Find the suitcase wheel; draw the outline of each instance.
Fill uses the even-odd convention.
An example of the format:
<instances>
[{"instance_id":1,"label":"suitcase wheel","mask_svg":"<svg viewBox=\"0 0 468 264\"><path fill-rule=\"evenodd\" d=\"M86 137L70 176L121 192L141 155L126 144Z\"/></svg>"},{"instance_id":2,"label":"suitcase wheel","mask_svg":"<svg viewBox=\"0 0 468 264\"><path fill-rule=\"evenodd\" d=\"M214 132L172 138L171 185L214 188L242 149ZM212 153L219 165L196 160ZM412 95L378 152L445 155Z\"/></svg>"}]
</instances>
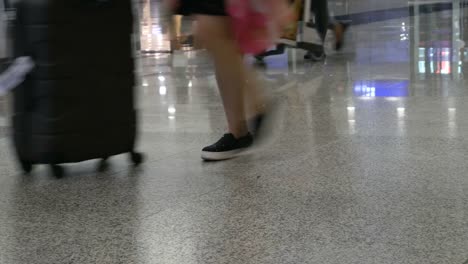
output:
<instances>
[{"instance_id":1,"label":"suitcase wheel","mask_svg":"<svg viewBox=\"0 0 468 264\"><path fill-rule=\"evenodd\" d=\"M137 166L141 164L142 162L143 164L144 158L143 154L136 152L131 152L130 155L131 161L132 161L134 166Z\"/></svg>"},{"instance_id":2,"label":"suitcase wheel","mask_svg":"<svg viewBox=\"0 0 468 264\"><path fill-rule=\"evenodd\" d=\"M108 157L103 157L105 158L101 159L98 165L98 172L105 172L109 167Z\"/></svg>"},{"instance_id":3,"label":"suitcase wheel","mask_svg":"<svg viewBox=\"0 0 468 264\"><path fill-rule=\"evenodd\" d=\"M51 164L51 169L54 176L58 179L64 178L63 177L65 173L64 168L62 166L54 164Z\"/></svg>"},{"instance_id":4,"label":"suitcase wheel","mask_svg":"<svg viewBox=\"0 0 468 264\"><path fill-rule=\"evenodd\" d=\"M30 174L33 168L33 164L30 162L24 160L20 160L21 169L22 169L25 174Z\"/></svg>"}]
</instances>

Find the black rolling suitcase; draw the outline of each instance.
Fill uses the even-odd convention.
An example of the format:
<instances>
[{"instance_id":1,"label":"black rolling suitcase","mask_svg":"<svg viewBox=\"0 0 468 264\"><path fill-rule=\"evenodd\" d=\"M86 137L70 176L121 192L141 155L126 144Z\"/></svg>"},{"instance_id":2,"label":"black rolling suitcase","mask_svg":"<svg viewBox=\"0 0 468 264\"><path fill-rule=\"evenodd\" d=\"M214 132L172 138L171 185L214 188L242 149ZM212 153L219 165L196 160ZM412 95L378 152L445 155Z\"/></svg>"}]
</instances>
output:
<instances>
[{"instance_id":1,"label":"black rolling suitcase","mask_svg":"<svg viewBox=\"0 0 468 264\"><path fill-rule=\"evenodd\" d=\"M136 112L134 104L134 66L131 37L133 30L133 18L130 0L19 0L15 2L16 16L14 23L14 42L13 47L15 57L29 56L34 60L36 67L27 77L24 83L14 90L13 141L21 166L26 173L30 172L33 164L50 164L55 176L59 177L63 176L63 169L57 164L77 162L93 159L102 159L102 168L109 156L128 152L133 163L138 166L142 161L142 155L134 151L136 134Z\"/></svg>"}]
</instances>

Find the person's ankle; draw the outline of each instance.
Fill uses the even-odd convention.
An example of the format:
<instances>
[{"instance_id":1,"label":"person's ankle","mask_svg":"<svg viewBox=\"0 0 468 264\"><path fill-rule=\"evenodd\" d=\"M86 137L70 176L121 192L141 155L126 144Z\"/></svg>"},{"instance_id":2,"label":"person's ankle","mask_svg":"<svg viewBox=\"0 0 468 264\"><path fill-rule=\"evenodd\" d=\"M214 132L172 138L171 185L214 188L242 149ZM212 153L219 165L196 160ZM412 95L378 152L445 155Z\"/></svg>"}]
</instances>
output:
<instances>
[{"instance_id":1,"label":"person's ankle","mask_svg":"<svg viewBox=\"0 0 468 264\"><path fill-rule=\"evenodd\" d=\"M248 135L249 133L249 132L246 128L245 130L236 131L232 131L228 132L230 133L237 139L238 139L242 138Z\"/></svg>"}]
</instances>

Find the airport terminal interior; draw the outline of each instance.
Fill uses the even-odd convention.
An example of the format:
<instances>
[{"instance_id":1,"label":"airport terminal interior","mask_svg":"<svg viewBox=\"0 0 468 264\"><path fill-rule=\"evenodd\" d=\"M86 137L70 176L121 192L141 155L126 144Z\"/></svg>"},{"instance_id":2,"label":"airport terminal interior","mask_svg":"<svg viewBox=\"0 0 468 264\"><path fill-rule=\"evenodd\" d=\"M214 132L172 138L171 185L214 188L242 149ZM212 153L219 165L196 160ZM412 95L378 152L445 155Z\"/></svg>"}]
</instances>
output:
<instances>
[{"instance_id":1,"label":"airport terminal interior","mask_svg":"<svg viewBox=\"0 0 468 264\"><path fill-rule=\"evenodd\" d=\"M247 55L245 61L254 66L275 106L274 121L269 125L270 140L260 148L231 160L205 163L200 157L201 148L218 140L227 130L226 119L217 87L213 65L203 47L194 47L188 37L178 50L171 52L170 17L163 7L162 0L137 0L135 4L135 55L137 78L135 89L139 114L138 150L145 154L146 161L138 168L129 165L126 154L112 158L107 172L97 172L97 160L65 165L66 176L57 180L46 166L37 166L30 175L23 175L17 163L11 141L11 96L0 97L0 264L84 264L89 263L228 264L463 264L468 263L468 49L468 3L463 0L328 0L331 16L348 24L342 51L333 50L333 34L329 32L325 44L326 57L317 61L304 58L306 51L290 46L280 54L265 57L261 62ZM184 37L192 34L192 17L183 17L181 30ZM312 42L320 41L312 28L302 31L302 39Z\"/></svg>"}]
</instances>

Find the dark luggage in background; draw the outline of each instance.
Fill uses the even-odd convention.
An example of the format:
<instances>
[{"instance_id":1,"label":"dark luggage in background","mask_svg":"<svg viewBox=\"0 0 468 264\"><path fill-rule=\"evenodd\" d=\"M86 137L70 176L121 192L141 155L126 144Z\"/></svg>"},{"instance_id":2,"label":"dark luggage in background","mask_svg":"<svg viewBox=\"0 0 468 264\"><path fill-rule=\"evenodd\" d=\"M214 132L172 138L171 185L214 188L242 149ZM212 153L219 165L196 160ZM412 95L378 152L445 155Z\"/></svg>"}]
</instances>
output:
<instances>
[{"instance_id":1,"label":"dark luggage in background","mask_svg":"<svg viewBox=\"0 0 468 264\"><path fill-rule=\"evenodd\" d=\"M131 38L133 27L131 0L20 0L15 2L16 14L14 29L14 57L29 56L35 61L36 67L23 84L14 90L14 104L13 127L14 143L21 166L26 173L30 172L33 164L50 164L55 176L59 177L63 176L63 169L57 164L83 161L93 159L102 159L101 167L105 166L108 157L128 152L133 163L138 166L142 161L142 155L134 151L136 134L136 112L134 104L134 65Z\"/></svg>"}]
</instances>

